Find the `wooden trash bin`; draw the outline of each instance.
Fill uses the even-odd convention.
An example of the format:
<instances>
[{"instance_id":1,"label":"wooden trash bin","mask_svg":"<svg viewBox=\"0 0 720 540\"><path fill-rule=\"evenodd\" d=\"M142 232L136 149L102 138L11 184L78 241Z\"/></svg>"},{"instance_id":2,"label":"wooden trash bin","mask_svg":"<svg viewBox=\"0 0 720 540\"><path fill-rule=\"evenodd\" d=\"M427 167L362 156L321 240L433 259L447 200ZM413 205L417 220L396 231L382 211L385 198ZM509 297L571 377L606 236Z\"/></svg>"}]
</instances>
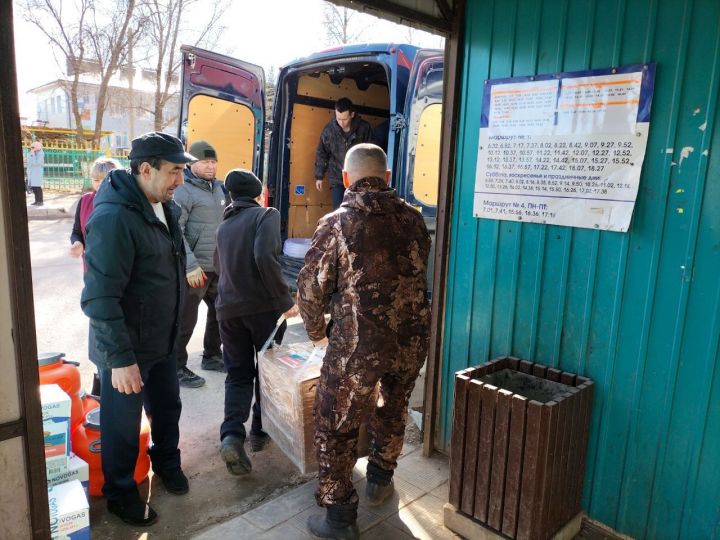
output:
<instances>
[{"instance_id":1,"label":"wooden trash bin","mask_svg":"<svg viewBox=\"0 0 720 540\"><path fill-rule=\"evenodd\" d=\"M589 379L517 358L505 357L456 373L454 411L450 463L449 503L446 507L446 526L467 537L469 527L482 527L472 537L492 538L494 532L507 538L522 540L547 540L572 521L578 524L594 383ZM460 531L456 525L458 515L466 528Z\"/></svg>"}]
</instances>

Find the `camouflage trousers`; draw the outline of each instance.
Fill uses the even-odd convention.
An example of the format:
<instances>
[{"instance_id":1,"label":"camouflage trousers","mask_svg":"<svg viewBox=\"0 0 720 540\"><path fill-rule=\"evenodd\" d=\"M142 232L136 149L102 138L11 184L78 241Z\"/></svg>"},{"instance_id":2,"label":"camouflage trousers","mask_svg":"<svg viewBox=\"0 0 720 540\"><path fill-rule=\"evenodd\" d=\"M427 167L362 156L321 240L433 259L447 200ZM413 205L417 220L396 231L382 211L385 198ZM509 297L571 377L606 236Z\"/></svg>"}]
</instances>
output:
<instances>
[{"instance_id":1,"label":"camouflage trousers","mask_svg":"<svg viewBox=\"0 0 720 540\"><path fill-rule=\"evenodd\" d=\"M393 471L397 465L397 460L403 445L409 398L426 356L426 349L412 347L399 351L399 356L388 361L371 361L367 358L352 357L347 361L332 357L330 348L324 362L317 390L314 412L315 426L315 445L319 467L319 481L316 500L321 507L356 503L359 499L352 482L352 472L357 460L357 447L360 424L366 419L370 444L369 462L385 471ZM373 393L379 381L380 391L377 403L372 403Z\"/></svg>"}]
</instances>

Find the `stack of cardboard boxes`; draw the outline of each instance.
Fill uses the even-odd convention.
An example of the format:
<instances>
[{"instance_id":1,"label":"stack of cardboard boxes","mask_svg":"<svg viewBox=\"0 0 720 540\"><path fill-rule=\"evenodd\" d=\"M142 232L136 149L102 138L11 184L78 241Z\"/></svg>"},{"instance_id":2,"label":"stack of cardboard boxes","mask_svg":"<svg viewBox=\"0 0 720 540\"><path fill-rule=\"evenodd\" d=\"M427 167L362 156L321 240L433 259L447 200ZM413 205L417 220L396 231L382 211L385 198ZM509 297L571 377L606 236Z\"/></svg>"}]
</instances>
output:
<instances>
[{"instance_id":1,"label":"stack of cardboard boxes","mask_svg":"<svg viewBox=\"0 0 720 540\"><path fill-rule=\"evenodd\" d=\"M318 466L315 453L313 412L317 388L325 352L324 348L315 348L311 341L286 345L277 345L261 354L258 362L263 420L263 428L271 437L273 441L298 468L300 472L304 474L317 470ZM366 420L367 412L363 417L360 427L357 449L358 457L368 456L369 448ZM369 403L374 407L378 399L377 387Z\"/></svg>"},{"instance_id":2,"label":"stack of cardboard boxes","mask_svg":"<svg viewBox=\"0 0 720 540\"><path fill-rule=\"evenodd\" d=\"M51 538L70 538L84 540L90 538L89 519L89 507L87 497L87 488L89 477L88 465L82 460L71 453L70 428L70 414L71 404L70 397L56 384L40 385L47 476L51 534Z\"/></svg>"}]
</instances>

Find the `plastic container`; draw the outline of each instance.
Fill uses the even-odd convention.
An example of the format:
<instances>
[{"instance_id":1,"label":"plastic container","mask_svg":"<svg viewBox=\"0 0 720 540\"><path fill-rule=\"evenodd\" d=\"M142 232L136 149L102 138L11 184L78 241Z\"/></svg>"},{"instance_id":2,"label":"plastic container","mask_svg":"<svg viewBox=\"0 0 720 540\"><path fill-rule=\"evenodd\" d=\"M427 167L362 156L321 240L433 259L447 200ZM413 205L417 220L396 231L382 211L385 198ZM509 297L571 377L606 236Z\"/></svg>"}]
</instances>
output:
<instances>
[{"instance_id":1,"label":"plastic container","mask_svg":"<svg viewBox=\"0 0 720 540\"><path fill-rule=\"evenodd\" d=\"M78 363L68 361L64 359L64 353L42 353L38 357L40 384L57 384L67 393L71 400L71 432L78 428L82 423L85 416L80 393L81 391L81 384L80 373L78 367Z\"/></svg>"},{"instance_id":2,"label":"plastic container","mask_svg":"<svg viewBox=\"0 0 720 540\"><path fill-rule=\"evenodd\" d=\"M311 238L288 238L283 245L283 252L286 256L296 258L303 259L305 256L311 245Z\"/></svg>"},{"instance_id":3,"label":"plastic container","mask_svg":"<svg viewBox=\"0 0 720 540\"><path fill-rule=\"evenodd\" d=\"M87 413L96 408L100 406L99 396L87 393L81 389L80 396L83 408L83 418L87 417Z\"/></svg>"},{"instance_id":4,"label":"plastic container","mask_svg":"<svg viewBox=\"0 0 720 540\"><path fill-rule=\"evenodd\" d=\"M102 489L104 482L101 457L101 440L100 407L96 407L88 413L85 421L72 435L72 451L87 463L89 468L89 486L88 493L92 496L103 496ZM150 459L147 452L150 441L150 426L143 414L140 437L140 449L134 473L134 479L137 484L142 483L147 476L150 468Z\"/></svg>"}]
</instances>

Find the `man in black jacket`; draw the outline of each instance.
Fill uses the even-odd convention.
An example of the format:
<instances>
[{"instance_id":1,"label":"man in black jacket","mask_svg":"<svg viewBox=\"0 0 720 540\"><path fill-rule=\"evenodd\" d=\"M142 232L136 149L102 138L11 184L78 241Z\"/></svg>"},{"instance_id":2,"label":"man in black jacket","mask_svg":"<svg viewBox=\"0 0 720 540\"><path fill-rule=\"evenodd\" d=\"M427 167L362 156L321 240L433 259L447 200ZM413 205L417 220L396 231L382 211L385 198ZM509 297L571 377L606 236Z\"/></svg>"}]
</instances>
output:
<instances>
[{"instance_id":1,"label":"man in black jacket","mask_svg":"<svg viewBox=\"0 0 720 540\"><path fill-rule=\"evenodd\" d=\"M94 209L86 229L86 270L81 301L83 311L90 319L89 357L99 368L101 384L102 466L105 481L103 492L108 502L108 510L132 525L150 525L158 516L140 497L132 476L138 456L141 416L143 405L150 421L153 445L149 451L154 471L170 493L183 494L188 492L188 481L181 469L178 426L181 410L175 357L181 301L185 285L185 256L181 232L178 225L179 209L171 199L176 188L182 184L185 164L195 158L185 153L181 141L170 135L153 131L133 140L130 156L131 171L115 169L101 186L94 200Z\"/></svg>"},{"instance_id":2,"label":"man in black jacket","mask_svg":"<svg viewBox=\"0 0 720 540\"><path fill-rule=\"evenodd\" d=\"M369 123L357 116L352 102L347 98L340 98L335 105L335 116L323 129L316 151L315 169L314 173L317 191L323 191L323 178L326 174L331 190L333 209L337 209L342 202L345 190L343 183L342 171L346 153L353 145L369 142L372 137L372 129Z\"/></svg>"},{"instance_id":3,"label":"man in black jacket","mask_svg":"<svg viewBox=\"0 0 720 540\"><path fill-rule=\"evenodd\" d=\"M288 318L296 316L298 312L282 275L278 257L281 251L280 215L276 208L262 208L262 183L252 172L236 168L227 174L225 181L232 203L225 211L224 220L218 228L215 265L219 278L216 311L223 348L223 357L226 369L224 420L221 427L221 456L231 474L244 475L251 471L252 465L244 449L246 434L244 423L248 420L254 389L255 399L250 436L253 451L261 450L268 437L262 430L256 355L271 334L281 314Z\"/></svg>"}]
</instances>

